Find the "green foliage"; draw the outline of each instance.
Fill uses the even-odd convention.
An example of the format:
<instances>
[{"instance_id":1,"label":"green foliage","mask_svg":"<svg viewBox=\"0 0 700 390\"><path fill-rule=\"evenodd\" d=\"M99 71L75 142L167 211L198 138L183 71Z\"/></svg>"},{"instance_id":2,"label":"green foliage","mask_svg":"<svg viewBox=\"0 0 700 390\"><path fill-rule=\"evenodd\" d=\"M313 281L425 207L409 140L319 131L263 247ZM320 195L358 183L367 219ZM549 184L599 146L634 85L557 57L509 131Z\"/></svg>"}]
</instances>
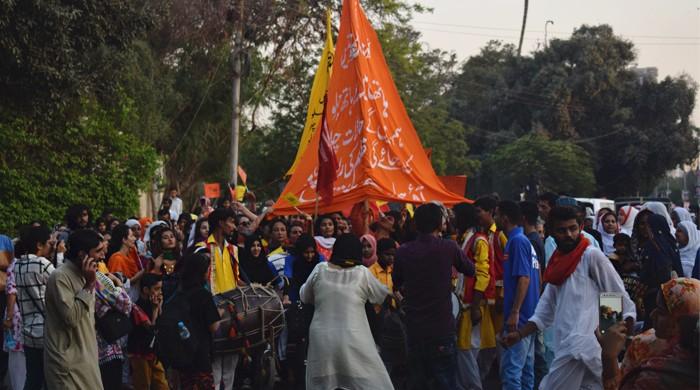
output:
<instances>
[{"instance_id":1,"label":"green foliage","mask_svg":"<svg viewBox=\"0 0 700 390\"><path fill-rule=\"evenodd\" d=\"M30 116L35 120L46 120L58 114L74 118L80 115L80 98L96 98L116 104L117 77L122 60L132 40L139 36L150 24L149 14L150 8L138 1L101 1L61 2L30 0L17 1L3 0L0 5L0 105L16 114L21 113Z\"/></svg>"},{"instance_id":2,"label":"green foliage","mask_svg":"<svg viewBox=\"0 0 700 390\"><path fill-rule=\"evenodd\" d=\"M649 192L663 174L681 164L690 162L698 153L697 128L690 121L698 86L686 76L665 79L659 82L651 80L640 81L633 69L635 57L633 44L614 35L612 28L606 25L588 26L583 25L567 40L553 39L547 49L535 53L530 57L517 57L513 47L492 42L465 63L452 88L450 114L465 126L476 130L466 138L474 154L484 160L505 142L540 130L554 139L575 142L589 153L594 171L597 194L611 197ZM556 192L565 188L553 187Z\"/></svg>"},{"instance_id":3,"label":"green foliage","mask_svg":"<svg viewBox=\"0 0 700 390\"><path fill-rule=\"evenodd\" d=\"M112 209L114 214L123 218L136 214L138 210L138 191L146 186L157 165L157 155L151 147L141 143L134 137L119 130L116 116L125 121L133 120L127 105L120 113L108 113L94 104L85 103L82 118L60 131L52 131L41 124L24 119L18 119L8 123L0 123L0 150L4 151L0 159L0 215L0 232L12 232L17 225L37 220L53 223L61 220L68 206L75 203L85 203L98 213L105 209Z\"/></svg>"},{"instance_id":4,"label":"green foliage","mask_svg":"<svg viewBox=\"0 0 700 390\"><path fill-rule=\"evenodd\" d=\"M541 191L559 191L580 196L591 195L595 185L593 171L590 158L587 152L579 146L567 141L549 139L545 136L534 133L526 135L495 150L486 162L488 172L497 187L505 194L513 193L526 185L535 186Z\"/></svg>"}]
</instances>

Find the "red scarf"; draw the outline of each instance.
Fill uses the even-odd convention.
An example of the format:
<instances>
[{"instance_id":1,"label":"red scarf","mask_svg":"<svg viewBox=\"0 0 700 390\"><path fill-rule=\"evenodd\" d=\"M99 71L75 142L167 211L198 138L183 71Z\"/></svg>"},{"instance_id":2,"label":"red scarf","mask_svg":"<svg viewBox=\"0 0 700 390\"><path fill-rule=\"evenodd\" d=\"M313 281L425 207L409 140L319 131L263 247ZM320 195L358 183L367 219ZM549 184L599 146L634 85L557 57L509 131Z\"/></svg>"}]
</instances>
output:
<instances>
[{"instance_id":1,"label":"red scarf","mask_svg":"<svg viewBox=\"0 0 700 390\"><path fill-rule=\"evenodd\" d=\"M581 235L578 245L573 250L567 253L563 253L558 248L551 257L544 273L544 282L553 284L558 286L564 283L577 267L585 250L590 244L589 240Z\"/></svg>"}]
</instances>

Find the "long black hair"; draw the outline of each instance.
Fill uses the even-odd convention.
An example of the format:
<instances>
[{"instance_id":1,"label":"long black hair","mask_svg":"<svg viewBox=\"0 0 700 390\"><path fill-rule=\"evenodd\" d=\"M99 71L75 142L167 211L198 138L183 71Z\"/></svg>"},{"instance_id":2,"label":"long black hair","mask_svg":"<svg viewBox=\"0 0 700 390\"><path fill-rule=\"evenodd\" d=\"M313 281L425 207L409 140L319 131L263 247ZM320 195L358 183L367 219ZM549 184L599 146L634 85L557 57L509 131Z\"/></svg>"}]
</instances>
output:
<instances>
[{"instance_id":1,"label":"long black hair","mask_svg":"<svg viewBox=\"0 0 700 390\"><path fill-rule=\"evenodd\" d=\"M153 258L160 256L164 252L164 248L162 246L162 237L164 233L169 231L174 234L173 229L168 226L158 226L151 231L150 247ZM182 257L177 245L171 249L175 257L175 260L179 261Z\"/></svg>"},{"instance_id":2,"label":"long black hair","mask_svg":"<svg viewBox=\"0 0 700 390\"><path fill-rule=\"evenodd\" d=\"M317 218L314 228L315 228L314 233L315 235L322 236L321 231L321 224L325 219L329 219L333 224L335 233L337 229L337 225L334 219L328 214L324 215L322 215Z\"/></svg>"},{"instance_id":3,"label":"long black hair","mask_svg":"<svg viewBox=\"0 0 700 390\"><path fill-rule=\"evenodd\" d=\"M293 250L293 255L297 256L298 259L301 259L305 251L310 247L314 248L316 253L315 257L317 262L320 261L320 256L317 249L315 239L311 235L307 233L302 233L304 234L300 235L295 243Z\"/></svg>"},{"instance_id":4,"label":"long black hair","mask_svg":"<svg viewBox=\"0 0 700 390\"><path fill-rule=\"evenodd\" d=\"M180 283L181 289L185 290L203 286L210 266L210 261L208 257L201 253L192 253L184 257L182 261L183 264L180 279Z\"/></svg>"},{"instance_id":5,"label":"long black hair","mask_svg":"<svg viewBox=\"0 0 700 390\"><path fill-rule=\"evenodd\" d=\"M123 224L119 224L112 230L107 252L105 259L107 263L110 257L115 253L121 250L123 244L123 240L128 238L129 233L131 230L127 225Z\"/></svg>"},{"instance_id":6,"label":"long black hair","mask_svg":"<svg viewBox=\"0 0 700 390\"><path fill-rule=\"evenodd\" d=\"M83 204L76 204L69 207L66 212L64 216L64 220L68 227L72 230L76 230L82 228L77 222L78 219L82 217L83 211L87 211L89 216L88 219L88 225L84 227L89 227L92 220L92 215L90 211L89 207Z\"/></svg>"},{"instance_id":7,"label":"long black hair","mask_svg":"<svg viewBox=\"0 0 700 390\"><path fill-rule=\"evenodd\" d=\"M362 243L354 234L342 234L337 238L333 247L333 252L331 256L330 262L343 268L347 268L363 264L362 263Z\"/></svg>"}]
</instances>

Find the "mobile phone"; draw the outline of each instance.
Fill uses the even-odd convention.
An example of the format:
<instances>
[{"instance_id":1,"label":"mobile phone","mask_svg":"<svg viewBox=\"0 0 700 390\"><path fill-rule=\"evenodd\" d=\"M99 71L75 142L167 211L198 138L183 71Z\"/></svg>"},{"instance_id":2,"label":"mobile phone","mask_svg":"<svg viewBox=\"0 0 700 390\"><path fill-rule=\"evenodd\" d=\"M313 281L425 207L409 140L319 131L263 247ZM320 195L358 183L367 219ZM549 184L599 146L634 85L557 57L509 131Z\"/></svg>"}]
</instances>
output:
<instances>
[{"instance_id":1,"label":"mobile phone","mask_svg":"<svg viewBox=\"0 0 700 390\"><path fill-rule=\"evenodd\" d=\"M618 292L601 292L599 298L599 331L604 334L608 328L622 320L623 300L623 294Z\"/></svg>"}]
</instances>

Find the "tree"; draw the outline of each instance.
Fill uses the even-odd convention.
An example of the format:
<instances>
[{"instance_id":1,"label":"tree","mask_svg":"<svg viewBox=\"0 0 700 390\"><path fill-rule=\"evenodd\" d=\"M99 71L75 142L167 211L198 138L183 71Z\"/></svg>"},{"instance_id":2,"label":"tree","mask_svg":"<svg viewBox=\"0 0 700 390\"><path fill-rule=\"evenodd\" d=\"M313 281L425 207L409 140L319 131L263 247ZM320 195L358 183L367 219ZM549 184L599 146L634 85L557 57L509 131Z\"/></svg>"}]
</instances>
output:
<instances>
[{"instance_id":1,"label":"tree","mask_svg":"<svg viewBox=\"0 0 700 390\"><path fill-rule=\"evenodd\" d=\"M519 138L512 142L505 144L493 152L485 164L496 188L504 195L518 192L526 186L533 186L540 191L556 191L583 196L590 195L595 187L592 165L588 153L581 147L571 142L558 140L551 140L542 134L532 133Z\"/></svg>"},{"instance_id":2,"label":"tree","mask_svg":"<svg viewBox=\"0 0 700 390\"><path fill-rule=\"evenodd\" d=\"M230 32L239 17L237 10L239 2L221 3L176 1L166 8L165 15L140 49L125 83L126 94L136 99L140 123L134 123L130 130L155 146L165 156L167 181L192 197L202 180L225 182L230 132L230 49ZM252 7L245 12L245 70L241 92L243 113L241 128L240 162L249 174L249 187L261 197L277 197L280 191L277 185L293 160L303 126L311 81L325 36L325 9L332 4L335 17L339 17L339 3L329 1L305 3L278 1L259 6L245 2ZM426 145L433 148L435 166L440 173L467 173L474 170L473 161L466 158L465 128L449 117L444 93L454 74L455 59L442 52L425 50L418 42L418 33L405 25L413 13L422 11L421 7L394 0L370 0L362 3L370 18L377 21L376 27L388 62L410 115Z\"/></svg>"},{"instance_id":3,"label":"tree","mask_svg":"<svg viewBox=\"0 0 700 390\"><path fill-rule=\"evenodd\" d=\"M77 203L88 204L95 214L109 208L121 218L137 215L139 192L148 182L156 167L158 158L153 148L140 142L134 137L119 130L120 123L113 120L117 116L126 122L133 120L134 109L125 104L119 113L108 113L95 104L86 102L83 107L81 120L58 131L46 131L45 124L25 119L18 119L10 123L0 123L0 150L7 151L0 156L0 212L0 232L13 232L17 226L35 220L51 223L61 221L67 206Z\"/></svg>"},{"instance_id":4,"label":"tree","mask_svg":"<svg viewBox=\"0 0 700 390\"><path fill-rule=\"evenodd\" d=\"M548 47L530 57L517 57L511 47L492 42L465 63L452 88L450 114L468 128L475 129L466 139L476 155L483 161L504 142L541 130L553 140L566 140L581 146L589 153L594 171L597 195L611 197L648 192L665 172L696 157L698 153L697 127L689 120L695 103L697 86L688 76L668 78L659 82L652 80L640 81L633 68L635 56L633 44L615 35L609 26L584 26L576 30L568 40L554 39Z\"/></svg>"},{"instance_id":5,"label":"tree","mask_svg":"<svg viewBox=\"0 0 700 390\"><path fill-rule=\"evenodd\" d=\"M117 79L113 76L120 73L121 61L132 41L142 34L150 24L150 6L136 2L105 2L95 1L73 2L51 2L29 0L25 1L3 1L0 10L0 105L7 114L32 116L36 120L55 120L54 115L63 115L72 119L80 115L81 99L87 98L116 103Z\"/></svg>"}]
</instances>

